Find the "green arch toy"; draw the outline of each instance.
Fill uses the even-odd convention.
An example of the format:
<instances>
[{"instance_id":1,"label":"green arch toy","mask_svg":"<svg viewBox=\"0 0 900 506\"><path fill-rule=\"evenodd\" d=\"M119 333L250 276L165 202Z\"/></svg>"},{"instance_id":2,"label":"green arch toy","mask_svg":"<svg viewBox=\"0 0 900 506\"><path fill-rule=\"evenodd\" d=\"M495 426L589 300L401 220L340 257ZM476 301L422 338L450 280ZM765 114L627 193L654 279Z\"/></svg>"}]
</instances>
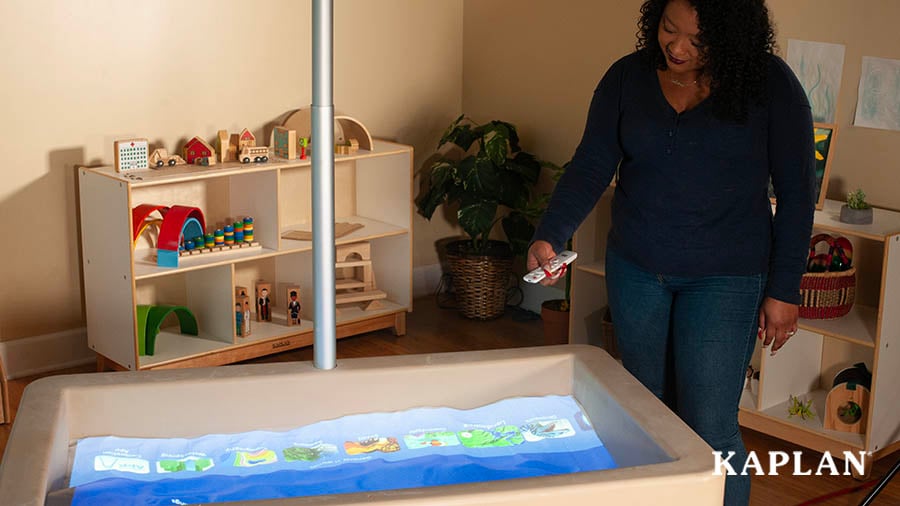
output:
<instances>
[{"instance_id":1,"label":"green arch toy","mask_svg":"<svg viewBox=\"0 0 900 506\"><path fill-rule=\"evenodd\" d=\"M154 355L155 349L155 340L160 330L160 326L168 314L174 312L178 318L181 334L198 335L198 325L195 317L187 307L167 305L137 305L137 322L139 355Z\"/></svg>"}]
</instances>

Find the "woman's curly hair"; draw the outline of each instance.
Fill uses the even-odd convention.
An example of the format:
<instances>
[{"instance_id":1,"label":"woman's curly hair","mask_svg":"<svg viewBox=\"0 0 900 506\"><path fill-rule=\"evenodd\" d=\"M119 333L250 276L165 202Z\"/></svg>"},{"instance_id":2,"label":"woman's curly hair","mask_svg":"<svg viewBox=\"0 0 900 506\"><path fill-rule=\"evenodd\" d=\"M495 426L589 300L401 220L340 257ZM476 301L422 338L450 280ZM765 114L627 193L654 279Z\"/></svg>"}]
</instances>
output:
<instances>
[{"instance_id":1,"label":"woman's curly hair","mask_svg":"<svg viewBox=\"0 0 900 506\"><path fill-rule=\"evenodd\" d=\"M766 80L771 55L775 50L774 30L764 0L687 0L697 12L699 28L699 41L704 48L706 60L704 72L710 79L711 97L717 117L742 123L746 119L751 105L764 103ZM658 42L658 30L664 10L670 0L646 0L642 6L636 48L643 51L654 67L663 70L668 69L666 57Z\"/></svg>"}]
</instances>

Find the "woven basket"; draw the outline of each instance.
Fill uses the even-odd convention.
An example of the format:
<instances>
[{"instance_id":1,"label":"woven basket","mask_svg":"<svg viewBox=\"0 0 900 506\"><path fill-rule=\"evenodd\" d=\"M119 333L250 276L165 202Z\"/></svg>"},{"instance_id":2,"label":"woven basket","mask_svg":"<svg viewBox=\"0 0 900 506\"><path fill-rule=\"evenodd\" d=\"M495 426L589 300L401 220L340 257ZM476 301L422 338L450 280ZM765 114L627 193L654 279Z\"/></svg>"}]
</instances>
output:
<instances>
[{"instance_id":1,"label":"woven basket","mask_svg":"<svg viewBox=\"0 0 900 506\"><path fill-rule=\"evenodd\" d=\"M799 308L800 317L808 319L832 319L839 318L849 313L854 303L856 288L856 269L852 267L848 270L839 272L807 273L802 276L800 288L801 296L801 304Z\"/></svg>"},{"instance_id":2,"label":"woven basket","mask_svg":"<svg viewBox=\"0 0 900 506\"><path fill-rule=\"evenodd\" d=\"M447 245L447 252L451 270L458 308L466 318L486 320L501 316L505 311L508 289L512 272L513 256L507 244L499 241L491 241L488 251L500 250L497 254L475 255L466 251L470 241L456 241Z\"/></svg>"}]
</instances>

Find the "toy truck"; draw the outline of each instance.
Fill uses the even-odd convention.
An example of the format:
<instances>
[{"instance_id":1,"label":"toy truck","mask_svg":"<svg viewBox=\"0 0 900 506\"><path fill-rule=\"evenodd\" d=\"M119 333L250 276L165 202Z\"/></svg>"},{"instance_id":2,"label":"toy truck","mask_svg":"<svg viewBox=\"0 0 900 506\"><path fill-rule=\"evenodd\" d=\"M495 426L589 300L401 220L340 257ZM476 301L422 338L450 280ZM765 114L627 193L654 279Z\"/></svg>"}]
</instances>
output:
<instances>
[{"instance_id":1,"label":"toy truck","mask_svg":"<svg viewBox=\"0 0 900 506\"><path fill-rule=\"evenodd\" d=\"M268 161L268 146L243 146L238 157L241 163L262 163Z\"/></svg>"}]
</instances>

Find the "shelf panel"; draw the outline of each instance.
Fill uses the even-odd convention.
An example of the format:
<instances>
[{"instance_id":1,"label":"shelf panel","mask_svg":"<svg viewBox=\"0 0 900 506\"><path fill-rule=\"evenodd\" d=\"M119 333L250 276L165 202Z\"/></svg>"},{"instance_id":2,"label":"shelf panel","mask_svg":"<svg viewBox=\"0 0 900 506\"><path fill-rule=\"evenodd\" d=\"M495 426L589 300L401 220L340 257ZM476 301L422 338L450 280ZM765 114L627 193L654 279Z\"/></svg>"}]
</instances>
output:
<instances>
[{"instance_id":1,"label":"shelf panel","mask_svg":"<svg viewBox=\"0 0 900 506\"><path fill-rule=\"evenodd\" d=\"M599 262L595 262L579 264L576 264L576 268L578 271L587 273L603 277L606 275L605 268L605 262L601 261Z\"/></svg>"},{"instance_id":2,"label":"shelf panel","mask_svg":"<svg viewBox=\"0 0 900 506\"><path fill-rule=\"evenodd\" d=\"M762 416L769 420L773 421L820 436L827 439L859 449L864 449L865 441L865 434L858 434L824 429L824 422L823 422L825 402L827 394L826 390L815 390L802 397L813 400L811 408L816 416L810 419L804 420L797 416L790 417L788 410L790 403L789 396L784 402L762 411L758 411L752 408L752 405L744 405L743 395L740 410L752 414ZM744 395L750 395L749 391Z\"/></svg>"},{"instance_id":3,"label":"shelf panel","mask_svg":"<svg viewBox=\"0 0 900 506\"><path fill-rule=\"evenodd\" d=\"M407 307L398 303L389 300L381 299L379 302L383 308L366 311L362 310L362 304L349 304L337 306L339 313L336 319L338 325L348 324L354 322L363 321L376 316L389 314L407 310Z\"/></svg>"},{"instance_id":4,"label":"shelf panel","mask_svg":"<svg viewBox=\"0 0 900 506\"><path fill-rule=\"evenodd\" d=\"M408 229L387 223L359 216L338 217L335 222L361 223L364 227L344 236L336 239L335 244L340 245L386 237L404 235L409 233ZM312 241L281 239L281 252L312 251ZM281 234L293 230L311 230L311 224L307 223L287 225L281 229Z\"/></svg>"},{"instance_id":5,"label":"shelf panel","mask_svg":"<svg viewBox=\"0 0 900 506\"><path fill-rule=\"evenodd\" d=\"M177 327L169 330L162 329L156 338L155 352L154 356L142 356L139 363L141 368L154 367L167 362L189 360L206 354L223 352L241 347L266 341L275 341L306 333L312 333L314 329L313 321L304 319L300 325L287 326L285 310L274 306L272 310L273 322L259 322L255 320L255 312L251 317L251 335L243 338L237 338L237 344L228 343L205 336L202 331L199 336L182 335L177 331ZM368 320L376 317L408 310L406 306L387 300L381 300L382 308L365 312L360 305L350 304L337 307L340 312L337 316L336 321L338 326Z\"/></svg>"},{"instance_id":6,"label":"shelf panel","mask_svg":"<svg viewBox=\"0 0 900 506\"><path fill-rule=\"evenodd\" d=\"M245 337L237 338L237 345L247 344L260 341L281 339L289 336L301 333L312 332L314 328L312 320L301 320L300 325L287 326L285 310L277 307L271 307L273 320L272 322L261 322L255 320L256 316L254 312L251 316L251 334Z\"/></svg>"},{"instance_id":7,"label":"shelf panel","mask_svg":"<svg viewBox=\"0 0 900 506\"><path fill-rule=\"evenodd\" d=\"M152 254L153 250L139 250L135 252L134 272L136 280L145 279L212 267L260 259L286 254L312 250L312 241L303 241L283 239L281 251L265 248L257 248L250 250L234 250L205 255L180 257L178 268L158 267ZM409 233L408 229L371 219L357 216L342 217L337 220L364 224L364 227L336 240L336 245L372 240L380 238L405 235ZM309 229L308 223L283 227L281 232Z\"/></svg>"},{"instance_id":8,"label":"shelf panel","mask_svg":"<svg viewBox=\"0 0 900 506\"><path fill-rule=\"evenodd\" d=\"M831 320L820 320L800 319L798 326L802 329L867 347L874 348L877 331L877 309L870 307L854 304L849 313L843 317Z\"/></svg>"},{"instance_id":9,"label":"shelf panel","mask_svg":"<svg viewBox=\"0 0 900 506\"><path fill-rule=\"evenodd\" d=\"M845 235L854 236L880 241L884 241L888 236L900 233L900 212L875 208L873 212L873 223L866 225L853 225L844 223L839 220L841 208L844 202L826 199L823 210L816 211L814 221L814 227L821 230L835 232Z\"/></svg>"},{"instance_id":10,"label":"shelf panel","mask_svg":"<svg viewBox=\"0 0 900 506\"><path fill-rule=\"evenodd\" d=\"M286 168L305 167L311 166L311 159L299 160L286 160L272 156L270 151L270 159L268 163L254 164L243 164L236 162L218 163L214 166L206 167L191 165L181 165L170 167L132 171L125 174L116 173L114 167L108 166L93 168L89 170L104 176L128 183L134 188L192 181L275 170ZM375 140L373 151L361 150L356 154L352 155L335 155L335 162L355 160L401 153L412 151L411 147L382 140Z\"/></svg>"},{"instance_id":11,"label":"shelf panel","mask_svg":"<svg viewBox=\"0 0 900 506\"><path fill-rule=\"evenodd\" d=\"M221 351L233 345L229 342L226 342L207 336L201 331L199 336L184 335L179 333L177 327L173 329L162 329L157 336L155 344L155 354L151 356L139 356L139 363L141 368L176 360L180 360L186 357L194 356Z\"/></svg>"},{"instance_id":12,"label":"shelf panel","mask_svg":"<svg viewBox=\"0 0 900 506\"><path fill-rule=\"evenodd\" d=\"M139 280L168 275L251 260L259 259L279 255L278 251L266 248L256 248L247 250L240 249L205 255L179 257L179 267L175 268L158 267L155 259L151 256L153 250L140 250L135 252L134 271L135 279Z\"/></svg>"}]
</instances>

